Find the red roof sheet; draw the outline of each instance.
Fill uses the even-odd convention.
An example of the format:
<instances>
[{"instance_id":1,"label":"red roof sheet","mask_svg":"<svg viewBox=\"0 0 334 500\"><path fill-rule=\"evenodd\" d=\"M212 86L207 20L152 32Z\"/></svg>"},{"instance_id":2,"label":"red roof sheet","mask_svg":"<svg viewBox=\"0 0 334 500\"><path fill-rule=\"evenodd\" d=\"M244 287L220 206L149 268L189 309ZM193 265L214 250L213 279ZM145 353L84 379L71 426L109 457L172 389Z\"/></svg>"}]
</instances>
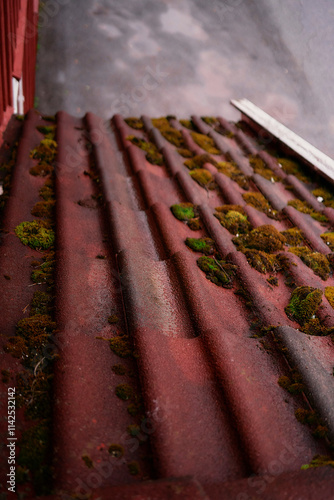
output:
<instances>
[{"instance_id":1,"label":"red roof sheet","mask_svg":"<svg viewBox=\"0 0 334 500\"><path fill-rule=\"evenodd\" d=\"M31 496L51 492L54 498L68 498L72 492L97 498L239 498L333 498L334 472L330 467L300 470L317 455L330 456L334 434L333 345L330 328L334 326L334 311L324 294L319 308L301 324L285 312L294 289L303 285L331 293L333 260L330 247L320 235L333 230L332 186L319 198L322 180L314 171L276 159L281 147L274 141L264 147L259 132L218 119L205 121L194 116L188 128L171 116L164 124L145 117L133 129L117 114L109 125L90 113L80 120L60 111L56 120L57 154L54 173L46 177L32 176L29 170L38 163L32 152L46 136L52 141L52 130L39 128L54 126L33 110L25 118L3 222L2 249L0 259L2 294L0 300L3 379L1 433L7 443L7 387L15 387L18 405L16 426L17 448L16 464L22 484L16 487ZM47 215L48 228L56 231L55 256L22 244L14 230L22 221L43 220L31 215L32 208L42 200L40 190L51 175L55 178L54 196L50 182L49 202L55 198L54 220ZM280 248L262 242L262 247L241 240L242 230L251 238L250 230L268 225L281 232L293 227L302 229L302 241L289 245L283 236ZM31 302L37 289L55 299L42 313L57 322L57 330L43 323L45 337L36 337L32 347L20 319L41 320ZM207 277L197 264L203 253L191 250L189 238L215 240L203 265L217 273ZM229 217L249 226L228 231L213 214L223 204ZM192 203L192 222L178 220L171 211L172 204ZM180 153L202 155L202 170L187 168ZM261 211L249 204L249 193L262 193L269 204ZM31 281L31 271L46 270L45 264L54 268L54 283L40 274ZM40 406L41 394L52 401L51 414ZM205 136L213 139L213 155L202 149ZM292 200L307 201L303 213L287 203ZM53 384L39 385L43 376L53 376ZM7 451L3 452L2 472L8 470ZM303 333L318 328L322 336Z\"/></svg>"}]
</instances>

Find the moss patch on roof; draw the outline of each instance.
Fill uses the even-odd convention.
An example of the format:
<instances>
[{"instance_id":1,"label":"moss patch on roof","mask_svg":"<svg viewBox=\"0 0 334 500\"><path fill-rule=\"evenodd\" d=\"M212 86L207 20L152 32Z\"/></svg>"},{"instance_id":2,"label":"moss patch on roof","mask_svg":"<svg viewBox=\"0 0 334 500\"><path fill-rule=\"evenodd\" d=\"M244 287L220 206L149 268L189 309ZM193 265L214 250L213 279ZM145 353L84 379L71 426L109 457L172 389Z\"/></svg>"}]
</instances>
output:
<instances>
[{"instance_id":1,"label":"moss patch on roof","mask_svg":"<svg viewBox=\"0 0 334 500\"><path fill-rule=\"evenodd\" d=\"M287 158L279 157L281 158L277 158L277 160L279 164L282 168L285 173L289 175L289 174L293 175L303 182L308 183L310 182L310 178L305 168L300 165L297 161Z\"/></svg>"},{"instance_id":2,"label":"moss patch on roof","mask_svg":"<svg viewBox=\"0 0 334 500\"><path fill-rule=\"evenodd\" d=\"M330 266L326 256L318 252L314 252L307 247L304 246L300 247L290 247L289 252L293 253L299 257L305 264L313 270L315 274L319 276L323 280L327 280L329 276L330 272Z\"/></svg>"},{"instance_id":3,"label":"moss patch on roof","mask_svg":"<svg viewBox=\"0 0 334 500\"><path fill-rule=\"evenodd\" d=\"M263 251L270 253L273 252L283 250L286 239L274 226L270 225L264 225L254 229L249 233L244 235L240 235L232 239L234 243L239 249L247 248L245 249L251 249Z\"/></svg>"},{"instance_id":4,"label":"moss patch on roof","mask_svg":"<svg viewBox=\"0 0 334 500\"><path fill-rule=\"evenodd\" d=\"M185 148L186 146L185 142L183 138L182 132L171 126L168 119L164 117L156 119L152 119L152 123L160 132L165 139L178 148Z\"/></svg>"},{"instance_id":5,"label":"moss patch on roof","mask_svg":"<svg viewBox=\"0 0 334 500\"><path fill-rule=\"evenodd\" d=\"M216 166L218 171L223 174L230 178L235 182L243 189L248 190L249 188L249 182L247 178L240 170L237 165L234 161L224 161L222 162L218 162Z\"/></svg>"},{"instance_id":6,"label":"moss patch on roof","mask_svg":"<svg viewBox=\"0 0 334 500\"><path fill-rule=\"evenodd\" d=\"M271 206L264 196L259 192L248 192L241 195L247 204L262 212L266 214L269 218L276 219L278 218L278 212L271 207Z\"/></svg>"},{"instance_id":7,"label":"moss patch on roof","mask_svg":"<svg viewBox=\"0 0 334 500\"><path fill-rule=\"evenodd\" d=\"M251 165L255 173L260 175L266 179L272 181L278 182L280 179L265 163L259 156L255 156L251 155L249 157L250 166Z\"/></svg>"},{"instance_id":8,"label":"moss patch on roof","mask_svg":"<svg viewBox=\"0 0 334 500\"><path fill-rule=\"evenodd\" d=\"M222 287L227 288L231 288L233 285L236 268L237 267L222 260L218 260L213 257L202 256L197 260L197 264L200 269L206 274L206 278L215 284Z\"/></svg>"},{"instance_id":9,"label":"moss patch on roof","mask_svg":"<svg viewBox=\"0 0 334 500\"><path fill-rule=\"evenodd\" d=\"M300 199L296 199L294 200L290 200L288 203L289 206L291 206L300 212L310 215L311 217L320 222L328 222L328 221L327 217L319 212L314 210L307 202L299 200Z\"/></svg>"},{"instance_id":10,"label":"moss patch on roof","mask_svg":"<svg viewBox=\"0 0 334 500\"><path fill-rule=\"evenodd\" d=\"M288 306L286 306L285 311L288 317L298 322L302 326L308 323L317 312L319 308L322 301L323 292L319 289L307 286L296 287L292 293L290 299Z\"/></svg>"},{"instance_id":11,"label":"moss patch on roof","mask_svg":"<svg viewBox=\"0 0 334 500\"><path fill-rule=\"evenodd\" d=\"M46 249L52 246L55 240L55 235L54 231L50 228L49 224L44 221L38 221L25 221L19 224L15 229L15 233L23 244L29 246L34 249L43 248L41 249Z\"/></svg>"},{"instance_id":12,"label":"moss patch on roof","mask_svg":"<svg viewBox=\"0 0 334 500\"><path fill-rule=\"evenodd\" d=\"M209 154L204 154L200 155L196 155L192 158L184 162L184 165L191 170L197 169L203 167L205 163L209 163L215 166L219 165L218 164Z\"/></svg>"},{"instance_id":13,"label":"moss patch on roof","mask_svg":"<svg viewBox=\"0 0 334 500\"><path fill-rule=\"evenodd\" d=\"M159 152L157 148L152 142L148 142L135 136L128 136L126 139L130 141L133 144L141 149L146 152L146 160L150 163L155 165L162 166L164 163L163 157Z\"/></svg>"},{"instance_id":14,"label":"moss patch on roof","mask_svg":"<svg viewBox=\"0 0 334 500\"><path fill-rule=\"evenodd\" d=\"M224 206L217 207L214 216L220 221L221 225L233 234L242 234L246 233L250 230L251 226L244 210L241 206L237 205L222 205Z\"/></svg>"},{"instance_id":15,"label":"moss patch on roof","mask_svg":"<svg viewBox=\"0 0 334 500\"><path fill-rule=\"evenodd\" d=\"M141 119L136 117L127 117L129 118L125 118L125 120L126 124L132 128L138 130L145 128Z\"/></svg>"},{"instance_id":16,"label":"moss patch on roof","mask_svg":"<svg viewBox=\"0 0 334 500\"><path fill-rule=\"evenodd\" d=\"M204 169L197 169L190 171L189 174L192 178L194 180L202 187L207 186L213 181L213 177L211 173L208 170Z\"/></svg>"},{"instance_id":17,"label":"moss patch on roof","mask_svg":"<svg viewBox=\"0 0 334 500\"><path fill-rule=\"evenodd\" d=\"M191 135L196 144L206 151L210 154L219 155L221 154L220 150L215 146L215 143L213 139L207 135L195 132L191 132Z\"/></svg>"}]
</instances>

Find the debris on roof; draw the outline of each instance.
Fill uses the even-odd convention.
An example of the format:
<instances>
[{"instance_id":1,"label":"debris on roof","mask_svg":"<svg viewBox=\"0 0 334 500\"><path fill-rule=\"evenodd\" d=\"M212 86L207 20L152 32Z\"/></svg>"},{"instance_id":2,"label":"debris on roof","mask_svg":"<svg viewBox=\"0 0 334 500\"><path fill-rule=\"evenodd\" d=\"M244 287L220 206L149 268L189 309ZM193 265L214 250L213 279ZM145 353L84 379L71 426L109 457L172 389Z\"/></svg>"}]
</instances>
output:
<instances>
[{"instance_id":1,"label":"debris on roof","mask_svg":"<svg viewBox=\"0 0 334 500\"><path fill-rule=\"evenodd\" d=\"M276 139L264 144L257 129L242 121L235 124L218 117L196 117L179 121L173 116L159 118L114 116L108 124L89 112L82 120L60 111L55 117L44 117L33 110L26 115L17 145L9 141L3 170L7 173L2 195L0 275L2 293L0 298L2 359L1 424L2 443L15 438L16 489L27 498L135 498L150 498L153 493L159 498L220 499L240 498L279 499L287 494L305 498L331 498L334 487L333 454L334 430L334 361L333 258L334 186L299 156L287 156ZM11 387L15 389L16 418L14 434L8 434L7 401ZM0 470L8 471L8 452L4 445Z\"/></svg>"}]
</instances>

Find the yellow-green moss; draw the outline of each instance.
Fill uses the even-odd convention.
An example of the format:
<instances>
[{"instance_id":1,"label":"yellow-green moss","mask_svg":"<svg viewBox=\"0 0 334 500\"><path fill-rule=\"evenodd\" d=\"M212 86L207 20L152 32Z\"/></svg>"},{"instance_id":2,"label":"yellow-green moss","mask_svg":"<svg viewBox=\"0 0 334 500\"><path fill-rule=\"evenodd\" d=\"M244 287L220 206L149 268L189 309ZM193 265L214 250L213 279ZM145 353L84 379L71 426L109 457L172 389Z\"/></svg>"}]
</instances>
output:
<instances>
[{"instance_id":1,"label":"yellow-green moss","mask_svg":"<svg viewBox=\"0 0 334 500\"><path fill-rule=\"evenodd\" d=\"M188 158L192 158L194 155L190 150L184 147L182 148L178 148L177 150L178 154L182 156L183 157Z\"/></svg>"},{"instance_id":2,"label":"yellow-green moss","mask_svg":"<svg viewBox=\"0 0 334 500\"><path fill-rule=\"evenodd\" d=\"M50 174L53 170L54 169L53 166L43 161L41 161L36 165L30 168L29 173L34 176L44 177Z\"/></svg>"},{"instance_id":3,"label":"yellow-green moss","mask_svg":"<svg viewBox=\"0 0 334 500\"><path fill-rule=\"evenodd\" d=\"M315 274L319 276L323 280L327 280L329 276L330 272L330 266L326 256L318 252L312 252L308 247L302 246L304 247L291 247L288 251L298 256L306 265L312 269Z\"/></svg>"},{"instance_id":4,"label":"yellow-green moss","mask_svg":"<svg viewBox=\"0 0 334 500\"><path fill-rule=\"evenodd\" d=\"M115 324L119 322L119 319L117 315L113 314L112 315L108 317L108 323L113 324Z\"/></svg>"},{"instance_id":5,"label":"yellow-green moss","mask_svg":"<svg viewBox=\"0 0 334 500\"><path fill-rule=\"evenodd\" d=\"M206 255L211 255L216 252L215 251L215 245L214 241L210 238L187 238L185 242L187 246L193 250L193 251L198 252L204 253Z\"/></svg>"},{"instance_id":6,"label":"yellow-green moss","mask_svg":"<svg viewBox=\"0 0 334 500\"><path fill-rule=\"evenodd\" d=\"M205 169L196 169L189 172L190 176L201 186L206 186L210 183L212 182L213 178L212 174L207 170Z\"/></svg>"},{"instance_id":7,"label":"yellow-green moss","mask_svg":"<svg viewBox=\"0 0 334 500\"><path fill-rule=\"evenodd\" d=\"M302 326L308 322L314 316L315 316L322 301L322 291L318 289L307 286L302 286L297 288L292 292L288 306L286 306L285 311L289 318L298 322Z\"/></svg>"},{"instance_id":8,"label":"yellow-green moss","mask_svg":"<svg viewBox=\"0 0 334 500\"><path fill-rule=\"evenodd\" d=\"M299 179L300 180L306 183L310 182L310 178L307 173L305 169L295 161L287 158L277 158L278 163L281 165L284 172L289 175L289 174L293 175Z\"/></svg>"},{"instance_id":9,"label":"yellow-green moss","mask_svg":"<svg viewBox=\"0 0 334 500\"><path fill-rule=\"evenodd\" d=\"M15 229L15 233L23 244L35 249L39 248L46 249L53 245L55 238L55 234L53 230L43 221L25 221L17 225Z\"/></svg>"},{"instance_id":10,"label":"yellow-green moss","mask_svg":"<svg viewBox=\"0 0 334 500\"><path fill-rule=\"evenodd\" d=\"M199 133L195 132L191 132L191 135L193 139L196 143L199 146L210 154L214 154L217 155L221 154L220 150L216 148L215 144L213 139L204 134Z\"/></svg>"},{"instance_id":11,"label":"yellow-green moss","mask_svg":"<svg viewBox=\"0 0 334 500\"><path fill-rule=\"evenodd\" d=\"M253 169L255 174L259 174L260 175L268 180L272 181L272 180L276 182L280 180L280 178L274 174L274 173L265 163L259 156L255 156L251 155L249 157L250 166L251 165Z\"/></svg>"},{"instance_id":12,"label":"yellow-green moss","mask_svg":"<svg viewBox=\"0 0 334 500\"><path fill-rule=\"evenodd\" d=\"M315 455L311 461L310 464L306 464L301 466L301 469L304 470L311 468L315 468L325 466L329 466L334 467L334 460L328 456L316 455Z\"/></svg>"},{"instance_id":13,"label":"yellow-green moss","mask_svg":"<svg viewBox=\"0 0 334 500\"><path fill-rule=\"evenodd\" d=\"M334 251L334 232L328 232L320 235L320 236L323 240L329 247L332 250L330 251Z\"/></svg>"},{"instance_id":14,"label":"yellow-green moss","mask_svg":"<svg viewBox=\"0 0 334 500\"><path fill-rule=\"evenodd\" d=\"M140 429L139 425L135 424L132 424L127 427L127 432L128 432L130 436L135 437L139 435L140 433Z\"/></svg>"},{"instance_id":15,"label":"yellow-green moss","mask_svg":"<svg viewBox=\"0 0 334 500\"><path fill-rule=\"evenodd\" d=\"M334 310L334 286L329 286L325 288L325 293L324 291L325 296L329 303L332 307Z\"/></svg>"},{"instance_id":16,"label":"yellow-green moss","mask_svg":"<svg viewBox=\"0 0 334 500\"><path fill-rule=\"evenodd\" d=\"M53 279L53 275L54 261L51 261L47 260L39 265L39 267L32 272L31 277L31 278L34 283L43 284L47 284L50 286L52 286L54 282Z\"/></svg>"},{"instance_id":17,"label":"yellow-green moss","mask_svg":"<svg viewBox=\"0 0 334 500\"><path fill-rule=\"evenodd\" d=\"M248 263L258 271L264 274L268 272L272 272L276 270L275 262L276 264L275 256L262 251L256 250L244 250L244 253L247 259Z\"/></svg>"},{"instance_id":18,"label":"yellow-green moss","mask_svg":"<svg viewBox=\"0 0 334 500\"><path fill-rule=\"evenodd\" d=\"M164 163L163 157L159 152L157 148L153 143L145 141L144 139L141 139L134 136L127 136L129 137L125 138L141 149L147 153L146 156L146 160L152 164L160 166L162 166Z\"/></svg>"},{"instance_id":19,"label":"yellow-green moss","mask_svg":"<svg viewBox=\"0 0 334 500\"><path fill-rule=\"evenodd\" d=\"M117 397L123 400L127 400L132 399L133 395L134 395L133 390L133 389L130 385L126 384L121 384L117 386L115 390L115 393Z\"/></svg>"},{"instance_id":20,"label":"yellow-green moss","mask_svg":"<svg viewBox=\"0 0 334 500\"><path fill-rule=\"evenodd\" d=\"M56 126L54 125L51 125L47 126L38 126L37 129L40 132L45 136L45 139L55 140L56 130Z\"/></svg>"},{"instance_id":21,"label":"yellow-green moss","mask_svg":"<svg viewBox=\"0 0 334 500\"><path fill-rule=\"evenodd\" d=\"M192 121L190 120L184 120L182 119L178 122L180 122L180 124L188 129L193 131L196 130L196 129Z\"/></svg>"},{"instance_id":22,"label":"yellow-green moss","mask_svg":"<svg viewBox=\"0 0 334 500\"><path fill-rule=\"evenodd\" d=\"M163 137L178 148L185 148L185 143L183 137L182 132L178 130L171 126L167 118L163 117L156 119L152 119L152 124L159 130Z\"/></svg>"},{"instance_id":23,"label":"yellow-green moss","mask_svg":"<svg viewBox=\"0 0 334 500\"><path fill-rule=\"evenodd\" d=\"M293 200L289 200L288 205L293 207L300 212L310 215L312 218L320 222L328 222L328 221L327 217L319 212L315 211L307 202L299 200L300 199L297 199Z\"/></svg>"},{"instance_id":24,"label":"yellow-green moss","mask_svg":"<svg viewBox=\"0 0 334 500\"><path fill-rule=\"evenodd\" d=\"M198 259L197 262L198 267L206 274L206 278L217 285L227 288L232 288L236 269L238 269L234 265L227 263L222 260L218 260L214 258L203 256Z\"/></svg>"},{"instance_id":25,"label":"yellow-green moss","mask_svg":"<svg viewBox=\"0 0 334 500\"><path fill-rule=\"evenodd\" d=\"M111 444L108 449L109 454L116 458L120 458L123 457L124 453L124 447L118 444Z\"/></svg>"},{"instance_id":26,"label":"yellow-green moss","mask_svg":"<svg viewBox=\"0 0 334 500\"><path fill-rule=\"evenodd\" d=\"M202 116L201 119L206 123L209 125L217 125L219 123L217 119L217 118L209 116Z\"/></svg>"},{"instance_id":27,"label":"yellow-green moss","mask_svg":"<svg viewBox=\"0 0 334 500\"><path fill-rule=\"evenodd\" d=\"M132 356L133 354L133 350L129 340L129 338L126 334L121 336L116 336L109 340L110 349L118 356L122 358L128 358Z\"/></svg>"},{"instance_id":28,"label":"yellow-green moss","mask_svg":"<svg viewBox=\"0 0 334 500\"><path fill-rule=\"evenodd\" d=\"M295 247L303 244L304 240L303 235L300 229L294 227L281 232L281 234L285 237L287 246L288 245L293 246Z\"/></svg>"},{"instance_id":29,"label":"yellow-green moss","mask_svg":"<svg viewBox=\"0 0 334 500\"><path fill-rule=\"evenodd\" d=\"M266 199L261 193L257 192L251 192L247 193L241 194L246 203L251 206L264 213L269 217L274 219L278 218L277 217L278 212L276 210L272 209L269 203Z\"/></svg>"},{"instance_id":30,"label":"yellow-green moss","mask_svg":"<svg viewBox=\"0 0 334 500\"><path fill-rule=\"evenodd\" d=\"M233 238L234 244L241 250L244 248L258 250L270 253L277 251L283 250L286 239L274 226L270 225L264 225L254 229L249 233L244 235L240 235Z\"/></svg>"},{"instance_id":31,"label":"yellow-green moss","mask_svg":"<svg viewBox=\"0 0 334 500\"><path fill-rule=\"evenodd\" d=\"M55 202L54 200L48 200L50 201L45 201L37 202L31 210L31 215L41 218L51 218L53 213Z\"/></svg>"},{"instance_id":32,"label":"yellow-green moss","mask_svg":"<svg viewBox=\"0 0 334 500\"><path fill-rule=\"evenodd\" d=\"M278 380L278 384L283 388L289 392L291 394L299 394L305 390L305 388L302 382L300 375L296 372L292 372L291 377L285 376L281 376Z\"/></svg>"},{"instance_id":33,"label":"yellow-green moss","mask_svg":"<svg viewBox=\"0 0 334 500\"><path fill-rule=\"evenodd\" d=\"M311 318L308 322L303 325L303 332L308 335L321 336L326 336L332 334L334 330L334 328L326 328L325 326L321 324L318 318Z\"/></svg>"},{"instance_id":34,"label":"yellow-green moss","mask_svg":"<svg viewBox=\"0 0 334 500\"><path fill-rule=\"evenodd\" d=\"M30 157L34 159L38 159L48 163L52 163L55 159L57 152L57 144L54 140L46 138L42 140L38 146L30 152Z\"/></svg>"},{"instance_id":35,"label":"yellow-green moss","mask_svg":"<svg viewBox=\"0 0 334 500\"><path fill-rule=\"evenodd\" d=\"M88 468L93 468L93 462L91 458L87 455L84 455L81 457L83 461Z\"/></svg>"},{"instance_id":36,"label":"yellow-green moss","mask_svg":"<svg viewBox=\"0 0 334 500\"><path fill-rule=\"evenodd\" d=\"M139 475L141 471L139 463L135 461L133 461L128 464L128 470L131 475Z\"/></svg>"},{"instance_id":37,"label":"yellow-green moss","mask_svg":"<svg viewBox=\"0 0 334 500\"><path fill-rule=\"evenodd\" d=\"M321 197L322 201L325 206L334 208L334 195L332 191L331 191L325 187L321 187L312 191L312 193L316 198Z\"/></svg>"},{"instance_id":38,"label":"yellow-green moss","mask_svg":"<svg viewBox=\"0 0 334 500\"><path fill-rule=\"evenodd\" d=\"M46 315L48 314L50 310L50 306L52 301L52 297L48 294L44 292L38 291L34 293L33 298L30 304L30 316L41 315Z\"/></svg>"},{"instance_id":39,"label":"yellow-green moss","mask_svg":"<svg viewBox=\"0 0 334 500\"><path fill-rule=\"evenodd\" d=\"M53 179L48 179L39 191L39 195L46 201L48 201L54 199L54 183Z\"/></svg>"},{"instance_id":40,"label":"yellow-green moss","mask_svg":"<svg viewBox=\"0 0 334 500\"><path fill-rule=\"evenodd\" d=\"M237 205L222 205L224 206L217 207L214 216L220 221L221 225L231 232L233 234L240 234L247 233L251 227L246 215L242 207Z\"/></svg>"},{"instance_id":41,"label":"yellow-green moss","mask_svg":"<svg viewBox=\"0 0 334 500\"><path fill-rule=\"evenodd\" d=\"M268 283L273 286L277 286L279 285L278 278L275 276L270 276L267 280ZM276 263L276 258L275 261Z\"/></svg>"},{"instance_id":42,"label":"yellow-green moss","mask_svg":"<svg viewBox=\"0 0 334 500\"><path fill-rule=\"evenodd\" d=\"M247 178L240 170L237 165L234 161L224 161L222 162L218 162L216 166L218 171L223 174L230 178L235 182L243 189L248 190L249 188L249 182Z\"/></svg>"},{"instance_id":43,"label":"yellow-green moss","mask_svg":"<svg viewBox=\"0 0 334 500\"><path fill-rule=\"evenodd\" d=\"M187 221L194 218L195 216L195 212L194 205L190 203L182 203L180 204L176 204L171 206L171 210L174 216L179 220L183 221Z\"/></svg>"},{"instance_id":44,"label":"yellow-green moss","mask_svg":"<svg viewBox=\"0 0 334 500\"><path fill-rule=\"evenodd\" d=\"M203 155L197 155L190 159L185 161L184 164L189 170L201 169L204 165L205 163L209 163L215 166L219 165L218 164L210 155L206 154L201 154Z\"/></svg>"},{"instance_id":45,"label":"yellow-green moss","mask_svg":"<svg viewBox=\"0 0 334 500\"><path fill-rule=\"evenodd\" d=\"M128 117L130 118L125 118L124 122L125 121L127 125L134 129L143 129L144 127L142 120L140 118L132 117Z\"/></svg>"}]
</instances>

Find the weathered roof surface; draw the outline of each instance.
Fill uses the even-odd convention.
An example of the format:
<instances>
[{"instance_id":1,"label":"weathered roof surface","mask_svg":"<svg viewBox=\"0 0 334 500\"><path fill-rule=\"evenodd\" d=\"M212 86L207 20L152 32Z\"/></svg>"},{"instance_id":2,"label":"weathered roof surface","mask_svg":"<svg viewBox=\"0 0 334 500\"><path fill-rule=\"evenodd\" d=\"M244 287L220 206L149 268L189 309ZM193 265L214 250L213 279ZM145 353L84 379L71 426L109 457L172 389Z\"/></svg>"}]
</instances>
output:
<instances>
[{"instance_id":1,"label":"weathered roof surface","mask_svg":"<svg viewBox=\"0 0 334 500\"><path fill-rule=\"evenodd\" d=\"M2 443L7 442L7 388L15 386L17 399L17 464L21 485L17 488L34 498L35 492L55 498L70 498L71 493L99 498L188 498L229 499L334 498L334 471L330 466L305 469L316 455L330 458L334 432L333 328L333 259L334 187L299 161L286 161L286 151L262 131L254 132L249 125L229 123L222 118L204 120L194 115L189 123L172 117L164 120L125 120L117 114L108 124L89 112L82 120L59 111L55 123L31 110L25 119L17 150L12 157L12 182L3 217L2 249L0 258L2 370ZM36 236L38 243L22 244L15 229L21 222L38 220L50 239L55 232L55 247ZM1 471L8 469L5 449Z\"/></svg>"}]
</instances>

